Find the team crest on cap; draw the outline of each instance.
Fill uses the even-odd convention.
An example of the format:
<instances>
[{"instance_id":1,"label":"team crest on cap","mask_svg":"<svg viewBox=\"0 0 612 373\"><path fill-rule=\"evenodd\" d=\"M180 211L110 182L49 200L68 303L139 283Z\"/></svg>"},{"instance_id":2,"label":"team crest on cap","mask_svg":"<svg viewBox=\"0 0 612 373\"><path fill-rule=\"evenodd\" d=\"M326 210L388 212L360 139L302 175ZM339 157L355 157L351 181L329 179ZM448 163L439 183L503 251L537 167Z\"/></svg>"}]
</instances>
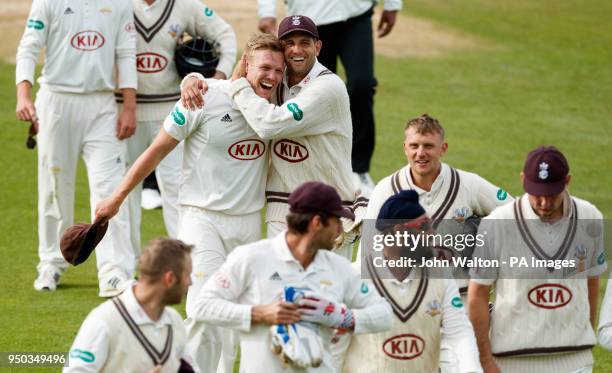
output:
<instances>
[{"instance_id":1,"label":"team crest on cap","mask_svg":"<svg viewBox=\"0 0 612 373\"><path fill-rule=\"evenodd\" d=\"M434 300L428 303L427 305L427 309L426 313L433 317L439 315L441 312L441 305L438 300Z\"/></svg>"},{"instance_id":2,"label":"team crest on cap","mask_svg":"<svg viewBox=\"0 0 612 373\"><path fill-rule=\"evenodd\" d=\"M301 17L299 16L293 16L292 19L292 25L297 26L299 26L301 23Z\"/></svg>"},{"instance_id":3,"label":"team crest on cap","mask_svg":"<svg viewBox=\"0 0 612 373\"><path fill-rule=\"evenodd\" d=\"M538 175L539 179L543 180L547 179L549 175L548 170L549 166L548 163L544 162L543 162L539 164L539 170Z\"/></svg>"}]
</instances>

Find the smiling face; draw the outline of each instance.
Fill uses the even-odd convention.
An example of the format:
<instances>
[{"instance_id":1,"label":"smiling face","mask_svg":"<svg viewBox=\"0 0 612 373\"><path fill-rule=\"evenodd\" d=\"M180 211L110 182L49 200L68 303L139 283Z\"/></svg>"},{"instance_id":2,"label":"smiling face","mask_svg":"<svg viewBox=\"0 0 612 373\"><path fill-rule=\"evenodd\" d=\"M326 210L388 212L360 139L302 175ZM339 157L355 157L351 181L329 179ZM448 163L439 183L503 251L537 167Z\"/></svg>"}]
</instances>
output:
<instances>
[{"instance_id":1,"label":"smiling face","mask_svg":"<svg viewBox=\"0 0 612 373\"><path fill-rule=\"evenodd\" d=\"M281 41L284 48L285 61L287 64L288 73L290 80L297 83L306 77L315 64L316 58L319 54L322 46L322 42L303 32L294 32L283 37Z\"/></svg>"},{"instance_id":2,"label":"smiling face","mask_svg":"<svg viewBox=\"0 0 612 373\"><path fill-rule=\"evenodd\" d=\"M256 94L261 97L269 100L277 86L282 81L284 66L283 54L281 52L264 49L259 49L252 52L247 60L246 73L246 77L252 86Z\"/></svg>"},{"instance_id":3,"label":"smiling face","mask_svg":"<svg viewBox=\"0 0 612 373\"><path fill-rule=\"evenodd\" d=\"M415 127L409 127L405 132L404 151L408 159L413 175L426 176L437 174L441 166L440 159L445 153L448 147L440 133L429 131L420 134Z\"/></svg>"}]
</instances>

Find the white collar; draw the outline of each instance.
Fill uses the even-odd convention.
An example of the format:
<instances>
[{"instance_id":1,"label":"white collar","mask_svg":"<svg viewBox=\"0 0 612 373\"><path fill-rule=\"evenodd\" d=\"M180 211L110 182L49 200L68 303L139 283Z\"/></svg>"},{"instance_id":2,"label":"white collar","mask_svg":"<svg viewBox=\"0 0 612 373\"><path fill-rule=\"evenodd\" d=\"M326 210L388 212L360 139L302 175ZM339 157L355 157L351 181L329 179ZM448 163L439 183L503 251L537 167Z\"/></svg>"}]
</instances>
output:
<instances>
[{"instance_id":1,"label":"white collar","mask_svg":"<svg viewBox=\"0 0 612 373\"><path fill-rule=\"evenodd\" d=\"M287 244L286 238L287 230L284 230L272 239L272 244L277 253L278 257L282 260L286 262L294 262L301 266L301 264L293 255ZM308 271L312 271L321 268L321 262L323 255L317 252L309 266L305 269Z\"/></svg>"},{"instance_id":2,"label":"white collar","mask_svg":"<svg viewBox=\"0 0 612 373\"><path fill-rule=\"evenodd\" d=\"M125 306L129 314L137 325L152 324L156 326L163 326L172 324L171 319L166 309L163 310L160 319L156 322L150 319L149 317L142 308L140 304L137 300L134 294L134 286L136 285L136 281L133 281L119 297Z\"/></svg>"},{"instance_id":3,"label":"white collar","mask_svg":"<svg viewBox=\"0 0 612 373\"><path fill-rule=\"evenodd\" d=\"M315 78L323 71L328 70L326 67L321 64L315 58L315 63L307 75L297 84L291 87L289 87L288 82L288 74L286 69L283 79L283 84L288 88L292 88L297 87L303 88L311 81Z\"/></svg>"},{"instance_id":4,"label":"white collar","mask_svg":"<svg viewBox=\"0 0 612 373\"><path fill-rule=\"evenodd\" d=\"M563 214L562 218L558 221L552 224L548 223L542 222L531 206L528 199L528 194L524 194L520 201L523 213L526 220L537 220L543 224L547 224L554 225L560 222L564 221L571 216L573 212L572 201L569 193L565 190L563 201Z\"/></svg>"},{"instance_id":5,"label":"white collar","mask_svg":"<svg viewBox=\"0 0 612 373\"><path fill-rule=\"evenodd\" d=\"M450 168L446 163L440 162L441 168L440 173L436 177L433 183L430 191L427 191L415 185L412 176L410 169L410 165L408 164L405 169L405 175L408 182L410 188L415 190L420 195L430 192L430 193L434 193L440 190L444 183L445 178L450 172Z\"/></svg>"}]
</instances>

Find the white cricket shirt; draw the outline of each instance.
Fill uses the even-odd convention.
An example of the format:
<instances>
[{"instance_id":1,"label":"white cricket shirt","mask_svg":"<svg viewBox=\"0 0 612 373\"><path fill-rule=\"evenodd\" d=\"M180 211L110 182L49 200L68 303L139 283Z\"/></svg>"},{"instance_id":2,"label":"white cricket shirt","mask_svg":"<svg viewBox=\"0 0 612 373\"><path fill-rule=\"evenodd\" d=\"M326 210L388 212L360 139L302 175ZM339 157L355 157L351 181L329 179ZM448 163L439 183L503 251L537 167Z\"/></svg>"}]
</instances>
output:
<instances>
[{"instance_id":1,"label":"white cricket shirt","mask_svg":"<svg viewBox=\"0 0 612 373\"><path fill-rule=\"evenodd\" d=\"M131 2L119 0L34 0L30 12L24 33L17 51L16 84L25 81L34 82L34 72L39 52L46 46L46 57L39 83L48 87L52 92L85 93L103 91L111 91L115 89L115 66L118 71L118 88L137 88L136 63L136 37Z\"/></svg>"},{"instance_id":2,"label":"white cricket shirt","mask_svg":"<svg viewBox=\"0 0 612 373\"><path fill-rule=\"evenodd\" d=\"M353 312L355 320L355 334L368 333L386 330L391 326L391 309L385 300L372 291L363 292L361 286L362 282L358 274L353 271L348 260L327 250L319 250L311 264L305 269L294 257L287 245L285 237L288 232L284 231L272 239L267 239L236 248L228 257L226 262L203 287L195 303L194 310L194 319L199 322L240 330L241 356L240 372L333 372L329 347L332 336L332 330L321 325L320 330L324 345L322 367L303 370L283 369L279 357L270 351L269 324L251 324L251 310L253 305L267 304L280 300L285 286L307 287L349 307Z\"/></svg>"},{"instance_id":3,"label":"white cricket shirt","mask_svg":"<svg viewBox=\"0 0 612 373\"><path fill-rule=\"evenodd\" d=\"M326 25L331 23L340 22L363 14L379 2L375 0L311 0L307 1L301 0L286 0L287 10L287 15L302 15L307 16L313 20L317 25ZM259 14L260 18L267 17L276 17L276 0L258 0L259 6ZM403 1L401 0L384 0L384 10L401 10Z\"/></svg>"},{"instance_id":4,"label":"white cricket shirt","mask_svg":"<svg viewBox=\"0 0 612 373\"><path fill-rule=\"evenodd\" d=\"M209 89L204 98L206 106L194 112L184 108L179 100L164 122L164 130L179 142L185 140L183 164L182 168L183 178L179 193L179 204L192 206L233 215L249 214L261 209L264 204L264 192L268 166L267 143L259 138L247 124L244 118L234 104L229 94L230 81L221 81L209 80Z\"/></svg>"}]
</instances>

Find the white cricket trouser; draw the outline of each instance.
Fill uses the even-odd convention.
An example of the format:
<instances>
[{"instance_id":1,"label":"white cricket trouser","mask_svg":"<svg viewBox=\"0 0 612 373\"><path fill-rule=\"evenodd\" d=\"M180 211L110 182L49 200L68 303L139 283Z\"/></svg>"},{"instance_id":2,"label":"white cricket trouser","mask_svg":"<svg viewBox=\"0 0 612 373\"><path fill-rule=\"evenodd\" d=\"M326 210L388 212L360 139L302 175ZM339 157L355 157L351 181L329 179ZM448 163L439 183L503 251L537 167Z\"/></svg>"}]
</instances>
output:
<instances>
[{"instance_id":1,"label":"white cricket trouser","mask_svg":"<svg viewBox=\"0 0 612 373\"><path fill-rule=\"evenodd\" d=\"M162 197L163 217L168 236L173 238L177 237L179 217L178 195L182 177L181 171L183 155L183 143L181 142L160 162L155 171ZM153 141L157 135L163 123L163 119L159 121L137 121L136 133L127 140L127 164L129 168ZM140 231L141 223L141 205L142 183L139 183L128 196L128 201L131 231L131 242L135 255L139 257L141 246Z\"/></svg>"},{"instance_id":2,"label":"white cricket trouser","mask_svg":"<svg viewBox=\"0 0 612 373\"><path fill-rule=\"evenodd\" d=\"M342 246L341 246L333 252L337 254L346 258L350 261L352 260L353 247L355 243L355 237L351 236L343 242ZM266 225L267 229L267 238L273 238L281 232L287 229L287 222L272 221L268 221Z\"/></svg>"},{"instance_id":3,"label":"white cricket trouser","mask_svg":"<svg viewBox=\"0 0 612 373\"><path fill-rule=\"evenodd\" d=\"M227 256L235 247L256 241L261 238L261 216L259 211L250 214L234 216L192 207L181 206L181 223L179 229L178 238L186 243L194 246L191 256L193 265L192 280L192 286L188 289L186 307L187 317L186 324L188 336L187 349L202 373L216 372L223 373L232 373L238 345L238 332L233 330L193 321L192 308L198 293L204 284L221 266L225 261Z\"/></svg>"},{"instance_id":4,"label":"white cricket trouser","mask_svg":"<svg viewBox=\"0 0 612 373\"><path fill-rule=\"evenodd\" d=\"M125 144L116 138L117 109L112 92L81 94L58 93L49 91L44 85L37 94L35 107L39 116L40 127L38 137L38 212L39 250L40 263L37 268L40 273L46 266L52 266L63 272L68 266L60 252L59 244L61 235L73 222L74 210L74 190L78 160L82 156L87 168L90 196L91 218L93 220L96 204L103 199L110 196L124 175ZM98 278L102 279L112 272L121 271L128 279L134 275L135 258L129 244L130 231L127 206L123 205L116 216L110 220L107 233L95 251L97 259Z\"/></svg>"}]
</instances>

